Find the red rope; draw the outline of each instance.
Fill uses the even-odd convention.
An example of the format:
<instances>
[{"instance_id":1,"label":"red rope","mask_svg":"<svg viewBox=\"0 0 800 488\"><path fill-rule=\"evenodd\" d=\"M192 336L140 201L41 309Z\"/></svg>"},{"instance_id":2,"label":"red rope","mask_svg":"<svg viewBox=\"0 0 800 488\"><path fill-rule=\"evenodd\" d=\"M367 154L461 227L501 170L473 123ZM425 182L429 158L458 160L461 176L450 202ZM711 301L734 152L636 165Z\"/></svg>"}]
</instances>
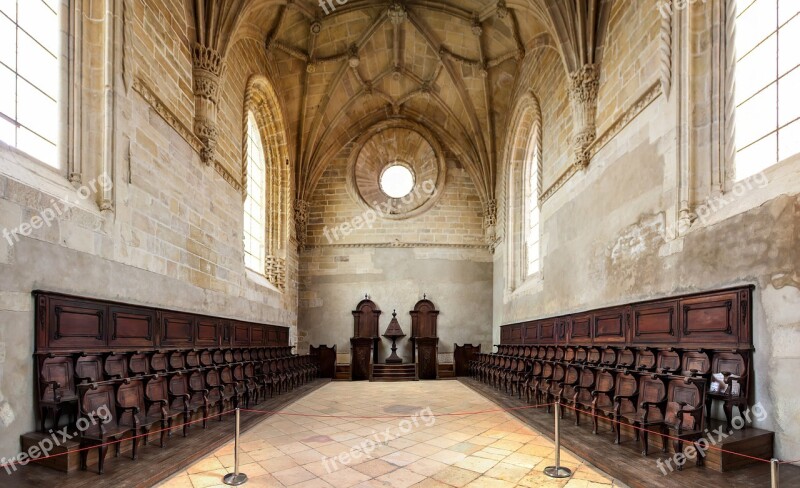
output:
<instances>
[{"instance_id":1,"label":"red rope","mask_svg":"<svg viewBox=\"0 0 800 488\"><path fill-rule=\"evenodd\" d=\"M727 450L710 444L706 440L706 445L704 449L710 449L747 458L758 461L769 463L771 462L770 460L756 457L734 451ZM624 424L638 430L674 440L686 442L695 442L693 441L689 441L660 432L654 431L630 424L626 423ZM623 422L603 416L584 411L568 405L563 404L560 406L579 412L589 414L590 416L621 425L623 424Z\"/></svg>"},{"instance_id":2,"label":"red rope","mask_svg":"<svg viewBox=\"0 0 800 488\"><path fill-rule=\"evenodd\" d=\"M241 409L241 411L265 414L305 417L324 418L357 419L384 419L409 418L409 414L403 415L362 416L344 416L317 414L308 414L288 412L245 409ZM555 405L555 403L550 403L537 406L529 405L504 409L491 409L476 411L435 414L435 416L461 416L474 415L486 413L502 412L527 409L540 408Z\"/></svg>"}]
</instances>

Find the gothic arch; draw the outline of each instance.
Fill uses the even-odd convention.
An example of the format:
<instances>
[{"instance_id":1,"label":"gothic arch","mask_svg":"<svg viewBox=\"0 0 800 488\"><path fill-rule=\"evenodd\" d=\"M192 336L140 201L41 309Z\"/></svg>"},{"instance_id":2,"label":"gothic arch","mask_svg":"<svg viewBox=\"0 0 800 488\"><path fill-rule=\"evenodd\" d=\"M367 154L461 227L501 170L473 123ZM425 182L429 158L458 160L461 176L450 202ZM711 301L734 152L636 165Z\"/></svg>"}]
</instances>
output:
<instances>
[{"instance_id":1,"label":"gothic arch","mask_svg":"<svg viewBox=\"0 0 800 488\"><path fill-rule=\"evenodd\" d=\"M266 191L265 248L266 255L264 273L268 280L278 288L283 289L285 285L285 261L289 238L289 224L291 204L291 168L289 158L285 124L277 95L271 82L264 75L253 75L248 81L244 99L243 119L242 160L243 199L246 198L248 171L248 158L246 150L247 126L247 115L252 112L257 124L265 154Z\"/></svg>"}]
</instances>

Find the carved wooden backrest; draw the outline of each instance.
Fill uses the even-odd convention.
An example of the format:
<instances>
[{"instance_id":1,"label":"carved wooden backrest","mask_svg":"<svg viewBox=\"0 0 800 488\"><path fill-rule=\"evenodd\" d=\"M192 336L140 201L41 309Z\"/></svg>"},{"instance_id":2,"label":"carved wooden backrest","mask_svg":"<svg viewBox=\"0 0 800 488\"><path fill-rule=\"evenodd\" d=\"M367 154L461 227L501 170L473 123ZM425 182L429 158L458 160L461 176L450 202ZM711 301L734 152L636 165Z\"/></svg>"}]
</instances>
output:
<instances>
[{"instance_id":1,"label":"carved wooden backrest","mask_svg":"<svg viewBox=\"0 0 800 488\"><path fill-rule=\"evenodd\" d=\"M606 347L601 354L601 361L600 361L602 365L612 366L616 364L617 360L617 354L616 350L610 347Z\"/></svg>"},{"instance_id":2,"label":"carved wooden backrest","mask_svg":"<svg viewBox=\"0 0 800 488\"><path fill-rule=\"evenodd\" d=\"M537 348L536 358L542 360L546 358L547 352L547 348L543 346L541 346Z\"/></svg>"},{"instance_id":3,"label":"carved wooden backrest","mask_svg":"<svg viewBox=\"0 0 800 488\"><path fill-rule=\"evenodd\" d=\"M577 367L573 366L569 366L566 371L566 375L564 381L565 385L573 385L577 384L580 378L580 373Z\"/></svg>"},{"instance_id":4,"label":"carved wooden backrest","mask_svg":"<svg viewBox=\"0 0 800 488\"><path fill-rule=\"evenodd\" d=\"M640 378L638 402L640 414L644 413L642 406L643 402L658 403L665 401L666 392L666 388L661 378L645 375ZM658 405L647 405L647 421L656 421L663 420L664 415L662 406Z\"/></svg>"},{"instance_id":5,"label":"carved wooden backrest","mask_svg":"<svg viewBox=\"0 0 800 488\"><path fill-rule=\"evenodd\" d=\"M633 351L629 348L626 347L619 351L617 358L617 362L616 367L620 369L626 369L630 368L634 365L635 357Z\"/></svg>"},{"instance_id":6,"label":"carved wooden backrest","mask_svg":"<svg viewBox=\"0 0 800 488\"><path fill-rule=\"evenodd\" d=\"M574 362L575 358L575 348L570 346L569 346L565 348L564 356L563 360L570 363Z\"/></svg>"},{"instance_id":7,"label":"carved wooden backrest","mask_svg":"<svg viewBox=\"0 0 800 488\"><path fill-rule=\"evenodd\" d=\"M595 384L595 371L589 368L582 368L580 372L580 378L579 385L581 388L578 393L577 402L587 405L592 402L591 390Z\"/></svg>"},{"instance_id":8,"label":"carved wooden backrest","mask_svg":"<svg viewBox=\"0 0 800 488\"><path fill-rule=\"evenodd\" d=\"M220 350L214 350L212 354L212 358L214 366L215 365L220 365L226 363L225 354L231 352L229 351L224 352Z\"/></svg>"},{"instance_id":9,"label":"carved wooden backrest","mask_svg":"<svg viewBox=\"0 0 800 488\"><path fill-rule=\"evenodd\" d=\"M565 355L565 351L563 347L560 346L555 348L555 353L554 360L558 361L562 361L564 359Z\"/></svg>"},{"instance_id":10,"label":"carved wooden backrest","mask_svg":"<svg viewBox=\"0 0 800 488\"><path fill-rule=\"evenodd\" d=\"M353 336L357 338L374 338L379 337L378 327L379 325L379 319L381 312L375 303L368 299L361 301L352 313L354 317L354 332Z\"/></svg>"},{"instance_id":11,"label":"carved wooden backrest","mask_svg":"<svg viewBox=\"0 0 800 488\"><path fill-rule=\"evenodd\" d=\"M410 313L412 318L412 337L438 337L438 330L437 325L439 312L430 300L424 299L417 302Z\"/></svg>"},{"instance_id":12,"label":"carved wooden backrest","mask_svg":"<svg viewBox=\"0 0 800 488\"><path fill-rule=\"evenodd\" d=\"M128 367L127 356L124 354L112 354L104 357L104 372L106 377L110 379L119 379L128 377Z\"/></svg>"},{"instance_id":13,"label":"carved wooden backrest","mask_svg":"<svg viewBox=\"0 0 800 488\"><path fill-rule=\"evenodd\" d=\"M167 354L163 352L156 352L151 355L150 360L150 368L152 372L166 372L169 368L169 359Z\"/></svg>"},{"instance_id":14,"label":"carved wooden backrest","mask_svg":"<svg viewBox=\"0 0 800 488\"><path fill-rule=\"evenodd\" d=\"M702 376L709 373L711 366L711 362L707 354L701 351L685 351L682 356L681 373L685 376Z\"/></svg>"},{"instance_id":15,"label":"carved wooden backrest","mask_svg":"<svg viewBox=\"0 0 800 488\"><path fill-rule=\"evenodd\" d=\"M583 347L577 347L575 350L575 356L574 361L577 363L583 363L587 361L587 352L585 348Z\"/></svg>"},{"instance_id":16,"label":"carved wooden backrest","mask_svg":"<svg viewBox=\"0 0 800 488\"><path fill-rule=\"evenodd\" d=\"M601 359L601 354L599 350L595 347L590 347L587 352L587 363L591 365L598 365Z\"/></svg>"},{"instance_id":17,"label":"carved wooden backrest","mask_svg":"<svg viewBox=\"0 0 800 488\"><path fill-rule=\"evenodd\" d=\"M199 353L199 362L201 366L208 367L214 365L213 357L211 351L207 350L204 350Z\"/></svg>"},{"instance_id":18,"label":"carved wooden backrest","mask_svg":"<svg viewBox=\"0 0 800 488\"><path fill-rule=\"evenodd\" d=\"M131 376L145 375L149 373L149 358L147 353L135 353L130 355L128 362L129 371Z\"/></svg>"},{"instance_id":19,"label":"carved wooden backrest","mask_svg":"<svg viewBox=\"0 0 800 488\"><path fill-rule=\"evenodd\" d=\"M615 385L614 376L609 371L601 370L596 373L596 384L595 389L598 393L597 398L597 404L600 406L608 406L612 405L612 394Z\"/></svg>"},{"instance_id":20,"label":"carved wooden backrest","mask_svg":"<svg viewBox=\"0 0 800 488\"><path fill-rule=\"evenodd\" d=\"M744 397L748 397L749 384L748 363L742 353L736 352L715 352L713 355L711 373L721 373L725 375L731 374L741 377L737 380L740 385L738 396ZM729 395L733 392L729 389L726 393Z\"/></svg>"},{"instance_id":21,"label":"carved wooden backrest","mask_svg":"<svg viewBox=\"0 0 800 488\"><path fill-rule=\"evenodd\" d=\"M656 371L663 373L672 373L680 370L681 362L680 356L675 350L669 349L662 349L658 351L656 359Z\"/></svg>"},{"instance_id":22,"label":"carved wooden backrest","mask_svg":"<svg viewBox=\"0 0 800 488\"><path fill-rule=\"evenodd\" d=\"M150 379L145 385L145 394L147 399L151 402L155 402L159 400L169 401L169 382L166 375L162 375ZM159 403L150 403L147 407L146 415L160 416L162 405Z\"/></svg>"},{"instance_id":23,"label":"carved wooden backrest","mask_svg":"<svg viewBox=\"0 0 800 488\"><path fill-rule=\"evenodd\" d=\"M68 356L56 356L43 359L40 368L40 385L43 389L40 392L40 401L50 402L76 399L74 384L74 372L73 359ZM48 382L56 382L56 384Z\"/></svg>"},{"instance_id":24,"label":"carved wooden backrest","mask_svg":"<svg viewBox=\"0 0 800 488\"><path fill-rule=\"evenodd\" d=\"M145 411L145 405L144 386L142 381L137 379L133 379L119 385L117 393L117 398L118 404L122 407L138 407L140 412L139 419L143 418ZM131 411L125 411L120 414L119 425L134 426L134 413Z\"/></svg>"},{"instance_id":25,"label":"carved wooden backrest","mask_svg":"<svg viewBox=\"0 0 800 488\"><path fill-rule=\"evenodd\" d=\"M634 375L627 373L617 373L615 381L615 396L621 395L624 396L632 395L637 393L637 379ZM630 399L624 398L620 400L620 409L623 411L635 411L635 402Z\"/></svg>"},{"instance_id":26,"label":"carved wooden backrest","mask_svg":"<svg viewBox=\"0 0 800 488\"><path fill-rule=\"evenodd\" d=\"M213 400L217 400L221 394L221 389L222 383L220 379L220 373L215 369L210 369L206 372L205 381L206 386L209 391L209 398Z\"/></svg>"},{"instance_id":27,"label":"carved wooden backrest","mask_svg":"<svg viewBox=\"0 0 800 488\"><path fill-rule=\"evenodd\" d=\"M90 383L100 381L104 379L103 360L102 356L95 354L83 354L76 358L75 369L75 374L79 381L83 383Z\"/></svg>"},{"instance_id":28,"label":"carved wooden backrest","mask_svg":"<svg viewBox=\"0 0 800 488\"><path fill-rule=\"evenodd\" d=\"M637 350L635 356L635 369L641 371L650 371L654 369L656 364L656 357L652 350L644 348Z\"/></svg>"},{"instance_id":29,"label":"carved wooden backrest","mask_svg":"<svg viewBox=\"0 0 800 488\"><path fill-rule=\"evenodd\" d=\"M242 362L243 360L243 351L240 349L235 349L232 354L233 354L233 361L236 362ZM228 358L227 353L226 355L226 361Z\"/></svg>"},{"instance_id":30,"label":"carved wooden backrest","mask_svg":"<svg viewBox=\"0 0 800 488\"><path fill-rule=\"evenodd\" d=\"M101 424L107 429L118 425L118 421L116 403L116 393L114 385L110 384L95 384L93 388L85 388L81 394L80 405L81 414L85 416L91 415L98 416L105 414L107 421L87 422L88 426L82 433L83 436L94 438L101 438L100 428Z\"/></svg>"},{"instance_id":31,"label":"carved wooden backrest","mask_svg":"<svg viewBox=\"0 0 800 488\"><path fill-rule=\"evenodd\" d=\"M554 347L550 346L546 348L546 352L545 359L549 361L553 360L554 359L556 354L556 350Z\"/></svg>"},{"instance_id":32,"label":"carved wooden backrest","mask_svg":"<svg viewBox=\"0 0 800 488\"><path fill-rule=\"evenodd\" d=\"M704 426L705 381L687 381L683 379L673 379L668 382L667 395L667 402L665 416L665 423L676 430L680 424L681 431L702 431ZM691 412L683 412L686 408L694 410Z\"/></svg>"},{"instance_id":33,"label":"carved wooden backrest","mask_svg":"<svg viewBox=\"0 0 800 488\"><path fill-rule=\"evenodd\" d=\"M202 390L207 389L206 380L203 374L199 371L195 371L190 374L188 379L188 383L191 388L196 391L191 392L190 402L202 402L204 394L198 390Z\"/></svg>"},{"instance_id":34,"label":"carved wooden backrest","mask_svg":"<svg viewBox=\"0 0 800 488\"><path fill-rule=\"evenodd\" d=\"M523 356L524 358L529 359L532 357L532 351L533 349L529 346L525 346L523 352Z\"/></svg>"}]
</instances>

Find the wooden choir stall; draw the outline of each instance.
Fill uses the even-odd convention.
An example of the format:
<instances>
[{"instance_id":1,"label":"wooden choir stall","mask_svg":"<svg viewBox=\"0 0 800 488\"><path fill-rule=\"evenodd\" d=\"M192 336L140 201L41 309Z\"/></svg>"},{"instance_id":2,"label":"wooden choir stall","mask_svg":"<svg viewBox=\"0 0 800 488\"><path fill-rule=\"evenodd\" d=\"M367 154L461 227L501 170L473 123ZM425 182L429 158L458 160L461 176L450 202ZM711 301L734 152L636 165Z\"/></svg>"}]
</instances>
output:
<instances>
[{"instance_id":1,"label":"wooden choir stall","mask_svg":"<svg viewBox=\"0 0 800 488\"><path fill-rule=\"evenodd\" d=\"M350 339L351 347L351 380L356 381L370 379L371 364L377 363L379 332L379 319L382 312L374 302L366 296L352 313L354 318L354 336Z\"/></svg>"},{"instance_id":2,"label":"wooden choir stall","mask_svg":"<svg viewBox=\"0 0 800 488\"><path fill-rule=\"evenodd\" d=\"M417 362L419 379L438 379L438 347L437 324L439 312L431 301L423 297L410 312L412 319L412 333L410 339L412 343L412 362Z\"/></svg>"}]
</instances>

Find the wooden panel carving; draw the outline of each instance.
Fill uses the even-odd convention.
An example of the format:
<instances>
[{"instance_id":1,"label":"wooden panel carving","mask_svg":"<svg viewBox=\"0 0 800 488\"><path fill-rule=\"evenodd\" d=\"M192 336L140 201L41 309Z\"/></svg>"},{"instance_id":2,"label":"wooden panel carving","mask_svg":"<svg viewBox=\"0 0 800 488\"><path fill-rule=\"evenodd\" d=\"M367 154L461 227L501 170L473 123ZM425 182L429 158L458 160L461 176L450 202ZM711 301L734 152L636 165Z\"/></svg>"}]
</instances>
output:
<instances>
[{"instance_id":1,"label":"wooden panel carving","mask_svg":"<svg viewBox=\"0 0 800 488\"><path fill-rule=\"evenodd\" d=\"M681 326L682 342L720 342L725 343L738 342L739 313L738 294L734 292L730 292L681 300L680 304L681 310Z\"/></svg>"},{"instance_id":2,"label":"wooden panel carving","mask_svg":"<svg viewBox=\"0 0 800 488\"><path fill-rule=\"evenodd\" d=\"M523 330L522 334L525 343L537 343L539 339L539 328L536 322L531 321L526 323L522 324Z\"/></svg>"},{"instance_id":3,"label":"wooden panel carving","mask_svg":"<svg viewBox=\"0 0 800 488\"><path fill-rule=\"evenodd\" d=\"M245 345L250 343L250 334L251 328L249 324L238 322L234 322L232 328L232 344L235 346Z\"/></svg>"},{"instance_id":4,"label":"wooden panel carving","mask_svg":"<svg viewBox=\"0 0 800 488\"><path fill-rule=\"evenodd\" d=\"M202 346L216 346L220 344L220 340L222 336L222 332L219 320L211 318L198 318L196 322L195 345Z\"/></svg>"},{"instance_id":5,"label":"wooden panel carving","mask_svg":"<svg viewBox=\"0 0 800 488\"><path fill-rule=\"evenodd\" d=\"M194 320L192 316L185 314L166 312L162 313L161 324L161 345L170 346L191 347L194 343Z\"/></svg>"},{"instance_id":6,"label":"wooden panel carving","mask_svg":"<svg viewBox=\"0 0 800 488\"><path fill-rule=\"evenodd\" d=\"M118 306L110 306L109 311L111 323L109 342L109 346L114 347L150 347L153 343L155 335L155 325L156 321L155 312L151 310L130 307Z\"/></svg>"},{"instance_id":7,"label":"wooden panel carving","mask_svg":"<svg viewBox=\"0 0 800 488\"><path fill-rule=\"evenodd\" d=\"M625 326L626 322L625 315L625 309L619 308L594 314L593 321L593 335L595 343L621 343L626 341L626 331Z\"/></svg>"},{"instance_id":8,"label":"wooden panel carving","mask_svg":"<svg viewBox=\"0 0 800 488\"><path fill-rule=\"evenodd\" d=\"M571 318L570 325L568 329L568 342L573 343L589 344L592 340L591 327L591 315L581 315L579 316L575 316Z\"/></svg>"},{"instance_id":9,"label":"wooden panel carving","mask_svg":"<svg viewBox=\"0 0 800 488\"><path fill-rule=\"evenodd\" d=\"M656 303L637 305L633 306L632 328L633 340L640 342L651 342L668 343L677 342L679 337L677 324L678 316L678 301L668 301Z\"/></svg>"},{"instance_id":10,"label":"wooden panel carving","mask_svg":"<svg viewBox=\"0 0 800 488\"><path fill-rule=\"evenodd\" d=\"M106 345L106 332L105 327L106 309L105 305L87 303L65 299L56 298L50 300L50 313L48 344L49 348L94 347L102 348Z\"/></svg>"}]
</instances>

